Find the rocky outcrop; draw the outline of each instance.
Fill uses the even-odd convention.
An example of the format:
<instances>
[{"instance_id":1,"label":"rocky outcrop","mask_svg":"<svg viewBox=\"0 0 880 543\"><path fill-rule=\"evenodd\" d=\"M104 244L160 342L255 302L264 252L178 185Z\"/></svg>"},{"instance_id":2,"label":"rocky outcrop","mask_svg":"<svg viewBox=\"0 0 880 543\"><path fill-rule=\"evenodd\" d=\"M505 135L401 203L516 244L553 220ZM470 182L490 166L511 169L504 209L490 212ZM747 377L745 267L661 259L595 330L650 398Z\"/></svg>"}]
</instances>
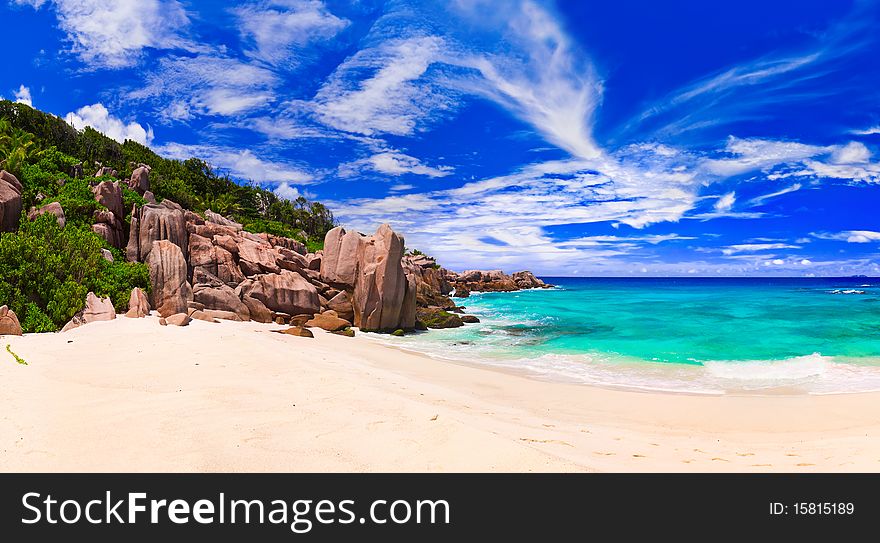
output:
<instances>
[{"instance_id":1,"label":"rocky outcrop","mask_svg":"<svg viewBox=\"0 0 880 543\"><path fill-rule=\"evenodd\" d=\"M179 326L177 327L187 326L191 322L192 318L186 313L177 313L164 318L162 320L166 325Z\"/></svg>"},{"instance_id":2,"label":"rocky outcrop","mask_svg":"<svg viewBox=\"0 0 880 543\"><path fill-rule=\"evenodd\" d=\"M193 299L193 294L191 286L187 279L187 264L181 248L173 242L166 240L159 240L151 242L151 247L147 261L149 268L151 284L151 304L158 312L160 316L165 317L178 313L185 313L187 309L187 303Z\"/></svg>"},{"instance_id":3,"label":"rocky outcrop","mask_svg":"<svg viewBox=\"0 0 880 543\"><path fill-rule=\"evenodd\" d=\"M341 291L330 299L328 300L327 307L331 310L335 311L340 318L353 322L354 318L354 311L350 296L347 291Z\"/></svg>"},{"instance_id":4,"label":"rocky outcrop","mask_svg":"<svg viewBox=\"0 0 880 543\"><path fill-rule=\"evenodd\" d=\"M401 264L404 250L404 238L393 231L389 225L383 223L373 236L360 238L357 252L357 270L352 299L355 325L363 330L374 331L392 331L398 329L411 329L415 327L414 312L403 304L415 306L415 296L407 296L407 290L410 286ZM325 248L325 260L328 255Z\"/></svg>"},{"instance_id":5,"label":"rocky outcrop","mask_svg":"<svg viewBox=\"0 0 880 543\"><path fill-rule=\"evenodd\" d=\"M239 319L245 321L250 320L250 311L247 305L243 302L232 288L224 284L215 285L201 284L196 284L193 288L193 301L200 303L208 310L215 310L231 312L239 317Z\"/></svg>"},{"instance_id":6,"label":"rocky outcrop","mask_svg":"<svg viewBox=\"0 0 880 543\"><path fill-rule=\"evenodd\" d=\"M17 230L20 216L22 209L22 201L21 194L23 189L21 184L15 176L4 170L0 170L0 232L11 232Z\"/></svg>"},{"instance_id":7,"label":"rocky outcrop","mask_svg":"<svg viewBox=\"0 0 880 543\"><path fill-rule=\"evenodd\" d=\"M22 336L22 330L17 315L5 305L0 306L0 335L13 335Z\"/></svg>"},{"instance_id":8,"label":"rocky outcrop","mask_svg":"<svg viewBox=\"0 0 880 543\"><path fill-rule=\"evenodd\" d=\"M210 209L205 211L204 217L206 221L208 221L224 226L230 227L237 231L243 230L243 225L210 210Z\"/></svg>"},{"instance_id":9,"label":"rocky outcrop","mask_svg":"<svg viewBox=\"0 0 880 543\"><path fill-rule=\"evenodd\" d=\"M316 288L298 273L281 269L280 273L257 275L239 285L241 296L249 296L261 302L270 310L290 315L319 313L320 305Z\"/></svg>"},{"instance_id":10,"label":"rocky outcrop","mask_svg":"<svg viewBox=\"0 0 880 543\"><path fill-rule=\"evenodd\" d=\"M136 191L140 194L143 195L150 190L150 178L149 178L151 167L141 163L132 173L131 177L128 181L129 188Z\"/></svg>"},{"instance_id":11,"label":"rocky outcrop","mask_svg":"<svg viewBox=\"0 0 880 543\"><path fill-rule=\"evenodd\" d=\"M47 213L55 216L59 226L63 228L66 223L66 219L64 211L60 203L57 202L53 202L39 208L33 207L30 209L27 216L29 220L33 221L38 217Z\"/></svg>"},{"instance_id":12,"label":"rocky outcrop","mask_svg":"<svg viewBox=\"0 0 880 543\"><path fill-rule=\"evenodd\" d=\"M365 237L356 232L347 232L341 226L332 229L326 234L322 258L320 264L320 277L322 281L334 285L353 288L355 283L358 267L358 253L361 241Z\"/></svg>"},{"instance_id":13,"label":"rocky outcrop","mask_svg":"<svg viewBox=\"0 0 880 543\"><path fill-rule=\"evenodd\" d=\"M110 181L104 181L91 188L97 202L108 209L120 221L124 219L122 191L119 181L112 182Z\"/></svg>"},{"instance_id":14,"label":"rocky outcrop","mask_svg":"<svg viewBox=\"0 0 880 543\"><path fill-rule=\"evenodd\" d=\"M91 225L91 230L108 242L107 243L116 248L122 248L124 241L124 236L123 223L112 213L108 211L95 211L94 217L95 223Z\"/></svg>"},{"instance_id":15,"label":"rocky outcrop","mask_svg":"<svg viewBox=\"0 0 880 543\"><path fill-rule=\"evenodd\" d=\"M266 307L263 303L256 299L246 295L242 297L242 302L247 306L251 320L258 322L267 323L273 322L272 311Z\"/></svg>"},{"instance_id":16,"label":"rocky outcrop","mask_svg":"<svg viewBox=\"0 0 880 543\"><path fill-rule=\"evenodd\" d=\"M277 330L276 332L292 336L312 338L314 337L313 333L309 330L300 326L294 326L284 330Z\"/></svg>"},{"instance_id":17,"label":"rocky outcrop","mask_svg":"<svg viewBox=\"0 0 880 543\"><path fill-rule=\"evenodd\" d=\"M88 292L86 299L85 307L76 314L62 329L63 332L94 322L114 320L116 317L115 309L110 298L101 298L97 296L92 292Z\"/></svg>"},{"instance_id":18,"label":"rocky outcrop","mask_svg":"<svg viewBox=\"0 0 880 543\"><path fill-rule=\"evenodd\" d=\"M130 318L142 318L147 316L150 311L150 306L148 298L144 292L136 286L131 292L129 301L128 310L125 315Z\"/></svg>"},{"instance_id":19,"label":"rocky outcrop","mask_svg":"<svg viewBox=\"0 0 880 543\"><path fill-rule=\"evenodd\" d=\"M460 327L464 325L462 319L457 315L438 308L418 308L417 315L418 322L426 327L435 329L452 328Z\"/></svg>"},{"instance_id":20,"label":"rocky outcrop","mask_svg":"<svg viewBox=\"0 0 880 543\"><path fill-rule=\"evenodd\" d=\"M102 177L106 176L115 178L118 177L118 172L110 167L100 166L95 175L96 178Z\"/></svg>"},{"instance_id":21,"label":"rocky outcrop","mask_svg":"<svg viewBox=\"0 0 880 543\"><path fill-rule=\"evenodd\" d=\"M188 251L188 235L183 208L177 204L167 199L159 204L147 204L133 212L130 233L129 243L126 250L128 259L132 261L146 261L155 242L161 240L166 240L178 246L186 258Z\"/></svg>"},{"instance_id":22,"label":"rocky outcrop","mask_svg":"<svg viewBox=\"0 0 880 543\"><path fill-rule=\"evenodd\" d=\"M314 317L305 323L305 327L316 327L330 332L342 330L351 327L351 322L348 321L339 317L335 311L329 310L323 313L314 315Z\"/></svg>"},{"instance_id":23,"label":"rocky outcrop","mask_svg":"<svg viewBox=\"0 0 880 543\"><path fill-rule=\"evenodd\" d=\"M459 273L444 270L447 279L457 292L489 292L510 292L530 288L548 288L552 287L536 277L529 271L516 272L512 276L504 273L500 270L483 271L479 270L470 270Z\"/></svg>"},{"instance_id":24,"label":"rocky outcrop","mask_svg":"<svg viewBox=\"0 0 880 543\"><path fill-rule=\"evenodd\" d=\"M515 283L520 289L541 288L547 288L548 286L545 282L539 279L530 271L521 271L513 274L512 278Z\"/></svg>"}]
</instances>

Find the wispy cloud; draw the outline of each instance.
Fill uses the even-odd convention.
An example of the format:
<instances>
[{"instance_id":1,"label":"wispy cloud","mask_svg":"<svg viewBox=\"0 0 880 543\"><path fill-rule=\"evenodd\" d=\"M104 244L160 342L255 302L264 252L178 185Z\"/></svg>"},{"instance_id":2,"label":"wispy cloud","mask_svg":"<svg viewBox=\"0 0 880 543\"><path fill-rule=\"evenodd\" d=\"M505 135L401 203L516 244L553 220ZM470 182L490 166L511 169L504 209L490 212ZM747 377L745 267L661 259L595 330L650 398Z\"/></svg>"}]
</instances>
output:
<instances>
[{"instance_id":1,"label":"wispy cloud","mask_svg":"<svg viewBox=\"0 0 880 543\"><path fill-rule=\"evenodd\" d=\"M529 124L550 142L580 158L596 158L601 152L593 138L592 130L593 116L602 96L602 84L588 60L550 14L533 1L511 2L505 12L505 27L500 31L505 43L513 45L514 51L495 55L472 55L462 59L464 65L475 68L482 77L461 81L463 88L489 98ZM492 17L487 17L486 10L498 8L477 2L469 4L471 20L498 21Z\"/></svg>"},{"instance_id":2,"label":"wispy cloud","mask_svg":"<svg viewBox=\"0 0 880 543\"><path fill-rule=\"evenodd\" d=\"M851 230L835 233L822 232L810 234L815 238L819 239L839 241L844 241L848 243L863 243L880 242L880 232L864 230Z\"/></svg>"},{"instance_id":3,"label":"wispy cloud","mask_svg":"<svg viewBox=\"0 0 880 543\"><path fill-rule=\"evenodd\" d=\"M434 167L423 164L419 159L395 150L383 150L368 157L340 165L339 172L343 177L350 177L367 170L391 176L398 176L406 174L411 174L436 178L450 175L454 171L452 167L442 165Z\"/></svg>"},{"instance_id":4,"label":"wispy cloud","mask_svg":"<svg viewBox=\"0 0 880 543\"><path fill-rule=\"evenodd\" d=\"M156 104L162 117L169 120L188 120L201 115L232 116L267 106L276 98L274 89L279 83L279 78L270 70L229 57L213 55L199 55L194 57L171 56L161 59L156 69L146 76L146 85L128 94L130 100L147 100Z\"/></svg>"},{"instance_id":5,"label":"wispy cloud","mask_svg":"<svg viewBox=\"0 0 880 543\"><path fill-rule=\"evenodd\" d=\"M880 125L876 125L878 126L874 126L864 129L859 129L850 131L851 134L856 135L871 135L880 134Z\"/></svg>"},{"instance_id":6,"label":"wispy cloud","mask_svg":"<svg viewBox=\"0 0 880 543\"><path fill-rule=\"evenodd\" d=\"M241 179L254 181L258 183L287 183L291 185L314 183L317 179L313 173L300 166L286 162L268 160L258 157L252 150L205 145L189 145L174 143L170 143L158 147L157 152L165 157L183 160L193 157L199 157L217 168L228 171L230 175Z\"/></svg>"},{"instance_id":7,"label":"wispy cloud","mask_svg":"<svg viewBox=\"0 0 880 543\"><path fill-rule=\"evenodd\" d=\"M245 42L252 47L246 51L247 56L275 65L290 67L299 65L303 53L303 48L308 44L328 40L350 25L350 22L331 13L323 2L318 0L266 0L247 4L232 10L238 20L239 30Z\"/></svg>"},{"instance_id":8,"label":"wispy cloud","mask_svg":"<svg viewBox=\"0 0 880 543\"><path fill-rule=\"evenodd\" d=\"M790 249L800 249L802 246L782 243L760 243L758 244L739 244L722 247L719 250L725 255L732 255L742 253L753 253L763 251Z\"/></svg>"},{"instance_id":9,"label":"wispy cloud","mask_svg":"<svg viewBox=\"0 0 880 543\"><path fill-rule=\"evenodd\" d=\"M413 38L390 40L377 46L361 50L340 65L318 92L311 106L320 122L337 130L370 136L383 134L410 135L455 105L455 98L439 87L437 81L425 76L429 69L441 57L444 47L442 38L434 36L423 36Z\"/></svg>"},{"instance_id":10,"label":"wispy cloud","mask_svg":"<svg viewBox=\"0 0 880 543\"><path fill-rule=\"evenodd\" d=\"M788 187L767 194L752 198L748 201L749 205L755 206L762 205L767 201L774 198L800 190L803 186L799 183L796 183Z\"/></svg>"}]
</instances>

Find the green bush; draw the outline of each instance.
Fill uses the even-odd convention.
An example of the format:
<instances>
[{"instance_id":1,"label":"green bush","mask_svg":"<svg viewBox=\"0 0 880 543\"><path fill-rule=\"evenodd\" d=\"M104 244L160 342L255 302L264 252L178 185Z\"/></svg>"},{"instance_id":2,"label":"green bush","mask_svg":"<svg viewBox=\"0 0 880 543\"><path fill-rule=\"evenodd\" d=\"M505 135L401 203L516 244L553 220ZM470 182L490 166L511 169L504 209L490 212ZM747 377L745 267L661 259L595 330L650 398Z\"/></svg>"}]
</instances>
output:
<instances>
[{"instance_id":1,"label":"green bush","mask_svg":"<svg viewBox=\"0 0 880 543\"><path fill-rule=\"evenodd\" d=\"M93 222L94 211L107 209L96 201L88 179L73 179L65 182L55 197L46 199L43 203L49 203L53 201L59 202L64 210L67 223L78 226L90 226Z\"/></svg>"},{"instance_id":2,"label":"green bush","mask_svg":"<svg viewBox=\"0 0 880 543\"><path fill-rule=\"evenodd\" d=\"M150 282L148 265L140 263L130 263L117 260L111 263L106 261L102 266L101 273L97 276L93 290L98 296L110 298L118 313L127 310L131 292L134 287L139 287L148 293Z\"/></svg>"},{"instance_id":3,"label":"green bush","mask_svg":"<svg viewBox=\"0 0 880 543\"><path fill-rule=\"evenodd\" d=\"M25 317L22 323L22 328L27 331L36 333L51 332L55 331L57 327L52 321L35 303L32 302L27 304Z\"/></svg>"},{"instance_id":4,"label":"green bush","mask_svg":"<svg viewBox=\"0 0 880 543\"><path fill-rule=\"evenodd\" d=\"M146 290L149 285L148 267L144 264L106 261L100 253L105 242L86 226L69 225L61 229L53 215L46 214L33 221L22 220L19 232L0 234L0 303L6 304L18 314L24 316L23 329L27 332L43 332L59 329L84 307L86 295L90 290L101 296L109 296L118 309L125 309L132 288L136 286Z\"/></svg>"}]
</instances>

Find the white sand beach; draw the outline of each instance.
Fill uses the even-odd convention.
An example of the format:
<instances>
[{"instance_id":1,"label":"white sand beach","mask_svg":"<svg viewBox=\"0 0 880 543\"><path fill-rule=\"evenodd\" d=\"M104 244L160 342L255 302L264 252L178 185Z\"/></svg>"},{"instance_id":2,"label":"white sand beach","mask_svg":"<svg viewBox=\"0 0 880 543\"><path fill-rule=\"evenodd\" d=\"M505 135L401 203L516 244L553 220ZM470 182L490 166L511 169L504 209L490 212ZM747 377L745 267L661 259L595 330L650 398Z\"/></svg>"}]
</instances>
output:
<instances>
[{"instance_id":1,"label":"white sand beach","mask_svg":"<svg viewBox=\"0 0 880 543\"><path fill-rule=\"evenodd\" d=\"M474 366L459 365L397 350L364 337L346 338L316 330L314 339L270 333L279 326L251 322L193 323L184 328L158 326L157 318L120 319L90 324L65 333L0 338L0 471L98 471L253 472L275 471L386 472L674 471L821 472L880 471L880 393L814 396L789 394L704 396L607 390L588 386L546 382ZM19 365L5 350L7 344L30 365Z\"/></svg>"}]
</instances>

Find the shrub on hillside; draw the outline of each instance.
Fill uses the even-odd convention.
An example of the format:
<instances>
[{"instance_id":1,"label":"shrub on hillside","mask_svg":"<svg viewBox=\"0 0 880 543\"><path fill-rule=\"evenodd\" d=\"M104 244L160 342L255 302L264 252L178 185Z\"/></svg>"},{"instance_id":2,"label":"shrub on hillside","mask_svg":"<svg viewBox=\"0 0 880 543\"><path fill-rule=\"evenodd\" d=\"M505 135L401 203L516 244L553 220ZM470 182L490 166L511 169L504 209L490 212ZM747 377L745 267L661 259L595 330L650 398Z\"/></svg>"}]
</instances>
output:
<instances>
[{"instance_id":1,"label":"shrub on hillside","mask_svg":"<svg viewBox=\"0 0 880 543\"><path fill-rule=\"evenodd\" d=\"M23 329L27 332L43 332L59 329L84 307L86 295L91 290L100 296L109 296L119 310L125 309L131 289L136 286L146 290L150 284L147 265L121 262L110 263L101 256L103 240L83 225L69 224L62 229L53 216L48 213L32 221L22 220L19 232L0 234L0 304L6 304L18 314L24 316Z\"/></svg>"}]
</instances>

